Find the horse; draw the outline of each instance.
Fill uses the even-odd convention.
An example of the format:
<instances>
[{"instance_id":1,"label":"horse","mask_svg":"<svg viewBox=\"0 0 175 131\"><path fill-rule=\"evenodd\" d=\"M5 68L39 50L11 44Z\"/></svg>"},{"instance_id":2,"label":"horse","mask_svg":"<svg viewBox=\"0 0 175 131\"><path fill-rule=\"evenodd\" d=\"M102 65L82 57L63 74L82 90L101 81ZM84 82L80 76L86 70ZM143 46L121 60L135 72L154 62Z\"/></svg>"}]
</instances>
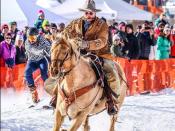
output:
<instances>
[{"instance_id":1,"label":"horse","mask_svg":"<svg viewBox=\"0 0 175 131\"><path fill-rule=\"evenodd\" d=\"M76 46L76 41L67 41L62 38L60 38L54 42L51 48L51 67L52 77L60 76L56 83L57 102L56 105L53 131L57 131L60 130L65 117L68 116L71 120L71 125L68 131L77 131L82 124L84 131L89 131L90 127L88 121L90 116L97 114L101 112L106 109L106 99L104 96L103 89L100 84L99 85L97 80L96 75L90 64L91 59L87 57L81 56L78 52L75 47ZM115 63L117 72L117 87L120 87L120 94L118 98L115 102L116 107L118 107L118 112L122 106L126 93L127 87L126 82L126 78L121 66L117 63ZM110 117L110 126L109 131L114 131L115 122L117 121L118 113L117 114Z\"/></svg>"}]
</instances>

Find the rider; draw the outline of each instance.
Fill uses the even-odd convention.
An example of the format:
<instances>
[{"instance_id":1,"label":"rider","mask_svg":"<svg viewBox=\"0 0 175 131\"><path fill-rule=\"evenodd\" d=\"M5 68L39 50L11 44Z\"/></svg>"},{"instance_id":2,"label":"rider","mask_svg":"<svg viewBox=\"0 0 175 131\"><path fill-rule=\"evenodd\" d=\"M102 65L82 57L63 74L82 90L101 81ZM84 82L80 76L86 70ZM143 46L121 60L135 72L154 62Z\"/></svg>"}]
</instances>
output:
<instances>
[{"instance_id":1,"label":"rider","mask_svg":"<svg viewBox=\"0 0 175 131\"><path fill-rule=\"evenodd\" d=\"M107 44L108 36L108 25L103 20L98 18L96 15L97 12L102 11L100 10L95 8L95 3L93 0L89 0L85 3L84 8L78 9L84 13L84 16L78 19L74 20L66 27L62 33L63 38L67 40L74 41L75 41L73 45L72 45L74 49L80 47L82 53L83 52L90 52L99 56L103 54L106 54L108 50ZM112 89L116 89L116 84L114 84L116 81L114 72L115 72L113 65L114 67L114 65L112 61L105 59L103 59L104 63L104 71L108 80L108 82ZM108 89L109 88L104 87L104 91L106 95L107 99L107 105L109 115L113 115L117 113L116 107L115 109L114 104L112 97L112 95Z\"/></svg>"},{"instance_id":2,"label":"rider","mask_svg":"<svg viewBox=\"0 0 175 131\"><path fill-rule=\"evenodd\" d=\"M33 27L31 27L28 32L27 41L26 39L25 46L26 52L28 60L27 63L25 71L25 78L27 82L27 84L30 89L32 95L32 99L34 103L40 102L39 101L38 94L36 88L32 74L32 73L38 69L40 69L41 74L41 78L42 78L44 82L48 77L48 61L47 59L50 54L50 44L43 36L39 35L38 30L37 28Z\"/></svg>"}]
</instances>

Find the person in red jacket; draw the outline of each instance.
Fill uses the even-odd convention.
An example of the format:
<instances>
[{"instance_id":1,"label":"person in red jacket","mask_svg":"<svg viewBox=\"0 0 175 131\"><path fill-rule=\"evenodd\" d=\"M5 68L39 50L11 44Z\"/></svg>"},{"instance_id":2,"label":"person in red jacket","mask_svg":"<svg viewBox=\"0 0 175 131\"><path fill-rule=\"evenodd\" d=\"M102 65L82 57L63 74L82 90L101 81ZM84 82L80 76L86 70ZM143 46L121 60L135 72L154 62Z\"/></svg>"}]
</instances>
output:
<instances>
[{"instance_id":1,"label":"person in red jacket","mask_svg":"<svg viewBox=\"0 0 175 131\"><path fill-rule=\"evenodd\" d=\"M171 58L175 58L175 23L171 32L171 39L172 43L171 50L171 55L170 53Z\"/></svg>"}]
</instances>

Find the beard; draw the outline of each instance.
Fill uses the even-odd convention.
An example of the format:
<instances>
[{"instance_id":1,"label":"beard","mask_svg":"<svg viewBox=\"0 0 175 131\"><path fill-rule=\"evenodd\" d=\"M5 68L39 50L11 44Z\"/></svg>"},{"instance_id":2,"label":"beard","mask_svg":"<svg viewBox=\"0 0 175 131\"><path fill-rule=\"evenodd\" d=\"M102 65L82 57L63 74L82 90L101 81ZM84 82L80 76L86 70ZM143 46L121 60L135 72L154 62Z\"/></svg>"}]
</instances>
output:
<instances>
[{"instance_id":1,"label":"beard","mask_svg":"<svg viewBox=\"0 0 175 131\"><path fill-rule=\"evenodd\" d=\"M90 22L96 19L95 18L95 17L88 16L87 15L86 20Z\"/></svg>"}]
</instances>

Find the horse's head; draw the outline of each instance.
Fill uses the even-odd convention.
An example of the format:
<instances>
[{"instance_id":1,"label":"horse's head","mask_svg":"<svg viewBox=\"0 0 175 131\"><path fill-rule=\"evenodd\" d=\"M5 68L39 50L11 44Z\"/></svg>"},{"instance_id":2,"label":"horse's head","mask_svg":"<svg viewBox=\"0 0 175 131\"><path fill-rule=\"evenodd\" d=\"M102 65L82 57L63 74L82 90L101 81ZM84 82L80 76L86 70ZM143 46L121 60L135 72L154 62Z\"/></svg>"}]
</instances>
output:
<instances>
[{"instance_id":1,"label":"horse's head","mask_svg":"<svg viewBox=\"0 0 175 131\"><path fill-rule=\"evenodd\" d=\"M57 74L58 75L61 73L69 71L72 66L72 57L74 53L72 49L72 48L71 44L70 44L62 38L58 38L60 39L56 39L56 41L52 44L51 51L51 74L54 78Z\"/></svg>"}]
</instances>

